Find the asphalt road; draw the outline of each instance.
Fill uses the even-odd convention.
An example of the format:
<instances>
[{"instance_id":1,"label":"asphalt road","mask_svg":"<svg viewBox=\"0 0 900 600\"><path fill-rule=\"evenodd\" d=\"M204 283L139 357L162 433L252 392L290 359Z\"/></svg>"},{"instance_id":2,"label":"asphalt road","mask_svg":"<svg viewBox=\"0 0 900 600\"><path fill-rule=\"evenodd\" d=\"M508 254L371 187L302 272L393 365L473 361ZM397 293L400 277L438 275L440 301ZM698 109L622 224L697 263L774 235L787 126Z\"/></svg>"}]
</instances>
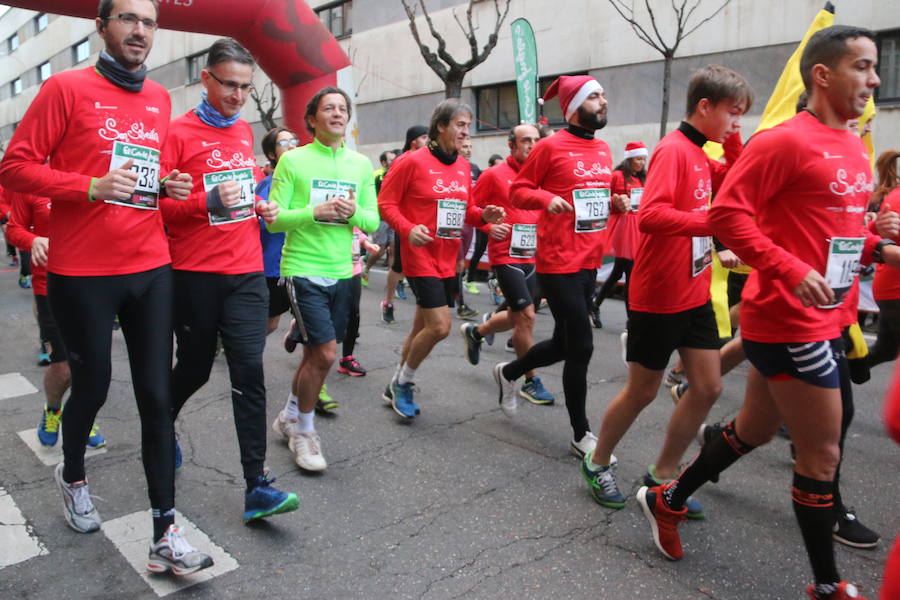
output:
<instances>
[{"instance_id":1,"label":"asphalt road","mask_svg":"<svg viewBox=\"0 0 900 600\"><path fill-rule=\"evenodd\" d=\"M373 272L372 288L363 290L363 322L356 355L370 374L355 380L332 372L328 378L329 392L342 403L336 415L317 419L329 468L319 476L304 475L294 466L290 452L270 429L267 464L281 488L299 493L301 510L246 527L241 521L243 492L225 361L218 358L209 382L187 404L177 425L186 463L177 477L177 509L235 561L236 568L172 594L172 598L501 598L800 599L811 576L790 504L791 465L786 442L779 439L753 453L695 495L705 503L708 519L682 526L686 557L671 563L658 553L633 495L647 464L655 458L672 405L664 388L617 449L620 479L631 494L624 510L605 510L592 501L567 446L571 434L561 392L561 364L540 372L548 388L560 395L555 407L522 406L515 421L507 419L498 409L489 367L509 358L502 333L474 368L465 361L456 319L450 338L439 345L416 375L423 414L412 423L402 423L380 400L414 312L412 300L396 302L397 324L382 324L378 303L385 276ZM0 485L24 517L24 531L40 555L0 568L0 598L154 598L172 582L153 578L154 588L132 568L112 530L81 535L66 527L52 473L16 433L36 426L44 395L34 392L0 400ZM882 366L867 385L856 388L857 406L843 471L844 494L863 522L885 536L877 550L836 549L842 576L863 585L867 596L876 598L888 546L899 528L898 449L883 432L880 406L892 367ZM98 421L109 442L106 452L86 460L93 495L106 524L148 508L140 457L139 426L121 332L113 334L113 382ZM37 335L28 292L18 288L14 271L0 274L0 375L17 373L42 390L42 368L35 365ZM589 372L588 413L596 431L604 407L625 381L618 339L624 325L623 303L615 299L604 304L604 330L594 330L595 349ZM270 421L282 406L298 356L286 354L279 342L287 324L284 319L265 352ZM746 368L725 376L725 391L710 415L717 420L735 415L741 403ZM0 522L0 553L16 550L22 537L3 537L10 525ZM150 534L149 519L138 514L138 561ZM537 338L547 337L553 324L547 310L538 316ZM479 311L491 308L483 283L480 295L467 298Z\"/></svg>"}]
</instances>

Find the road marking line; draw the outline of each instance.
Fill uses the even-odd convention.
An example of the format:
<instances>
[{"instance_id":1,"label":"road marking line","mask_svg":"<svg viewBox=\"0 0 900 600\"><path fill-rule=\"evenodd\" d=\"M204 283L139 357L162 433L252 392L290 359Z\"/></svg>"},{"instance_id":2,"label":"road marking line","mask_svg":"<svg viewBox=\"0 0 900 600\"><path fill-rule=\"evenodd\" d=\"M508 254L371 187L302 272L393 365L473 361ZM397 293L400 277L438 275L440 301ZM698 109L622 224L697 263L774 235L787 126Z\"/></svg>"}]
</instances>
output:
<instances>
[{"instance_id":1,"label":"road marking line","mask_svg":"<svg viewBox=\"0 0 900 600\"><path fill-rule=\"evenodd\" d=\"M32 532L30 526L10 495L4 488L0 487L0 569L16 564L37 556L49 554L48 550Z\"/></svg>"},{"instance_id":2,"label":"road marking line","mask_svg":"<svg viewBox=\"0 0 900 600\"><path fill-rule=\"evenodd\" d=\"M31 394L39 391L33 385L23 376L17 372L13 372L0 375L0 400Z\"/></svg>"},{"instance_id":3,"label":"road marking line","mask_svg":"<svg viewBox=\"0 0 900 600\"><path fill-rule=\"evenodd\" d=\"M44 465L53 466L63 461L62 440L62 435L56 445L51 447L43 446L37 438L36 429L30 429L17 432L17 434L22 440L33 452ZM105 447L101 448L86 448L85 454L85 458L105 453L108 449Z\"/></svg>"},{"instance_id":4,"label":"road marking line","mask_svg":"<svg viewBox=\"0 0 900 600\"><path fill-rule=\"evenodd\" d=\"M151 530L151 516L148 510L133 513L102 523L102 530L132 567L160 598L165 596L236 569L240 566L232 556L212 542L208 536L180 513L176 517L176 522L183 530L188 541L197 549L210 555L215 563L212 567L185 577L177 577L171 574L153 574L146 570Z\"/></svg>"}]
</instances>

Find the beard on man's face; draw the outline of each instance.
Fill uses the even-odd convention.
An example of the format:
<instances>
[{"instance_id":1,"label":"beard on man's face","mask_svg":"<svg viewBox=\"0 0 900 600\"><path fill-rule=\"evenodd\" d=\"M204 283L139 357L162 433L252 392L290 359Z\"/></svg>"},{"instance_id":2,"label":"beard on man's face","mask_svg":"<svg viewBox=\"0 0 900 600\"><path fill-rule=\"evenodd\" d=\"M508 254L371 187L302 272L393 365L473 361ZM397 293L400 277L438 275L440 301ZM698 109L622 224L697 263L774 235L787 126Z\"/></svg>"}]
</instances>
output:
<instances>
[{"instance_id":1,"label":"beard on man's face","mask_svg":"<svg viewBox=\"0 0 900 600\"><path fill-rule=\"evenodd\" d=\"M607 123L607 119L606 116L601 117L598 113L586 110L582 105L577 110L578 119L580 126L586 129L599 130L605 127Z\"/></svg>"}]
</instances>

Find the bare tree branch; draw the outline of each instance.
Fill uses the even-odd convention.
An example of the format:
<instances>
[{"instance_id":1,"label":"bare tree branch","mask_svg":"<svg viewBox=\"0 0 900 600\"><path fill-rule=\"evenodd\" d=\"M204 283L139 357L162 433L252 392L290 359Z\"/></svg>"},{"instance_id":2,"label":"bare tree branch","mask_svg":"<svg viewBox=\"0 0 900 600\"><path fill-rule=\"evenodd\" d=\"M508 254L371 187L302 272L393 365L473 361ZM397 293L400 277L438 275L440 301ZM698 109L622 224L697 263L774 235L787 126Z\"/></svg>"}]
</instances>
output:
<instances>
[{"instance_id":1,"label":"bare tree branch","mask_svg":"<svg viewBox=\"0 0 900 600\"><path fill-rule=\"evenodd\" d=\"M702 20L696 25L682 35L682 39L683 39L689 36L701 26L712 19L720 13L731 0L724 0L717 10L706 18Z\"/></svg>"}]
</instances>

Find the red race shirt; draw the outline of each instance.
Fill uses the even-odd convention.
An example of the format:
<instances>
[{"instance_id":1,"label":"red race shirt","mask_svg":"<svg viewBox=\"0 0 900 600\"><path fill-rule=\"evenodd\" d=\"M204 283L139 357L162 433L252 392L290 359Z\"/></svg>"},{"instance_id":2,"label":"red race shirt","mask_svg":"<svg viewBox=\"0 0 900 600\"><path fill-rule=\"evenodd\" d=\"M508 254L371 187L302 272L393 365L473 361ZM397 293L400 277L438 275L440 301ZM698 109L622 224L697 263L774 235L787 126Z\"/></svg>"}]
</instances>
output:
<instances>
[{"instance_id":1,"label":"red race shirt","mask_svg":"<svg viewBox=\"0 0 900 600\"><path fill-rule=\"evenodd\" d=\"M573 273L585 268L596 268L601 263L605 229L602 220L608 216L610 183L612 171L611 155L608 145L602 140L581 138L563 129L556 134L537 143L521 168L511 188L512 205L524 209L541 211L538 226L536 271L543 273ZM545 211L551 200L556 195L562 198L578 210L554 215ZM576 212L579 216L580 231L576 231ZM596 201L605 197L605 207ZM601 211L598 220L597 208Z\"/></svg>"},{"instance_id":2,"label":"red race shirt","mask_svg":"<svg viewBox=\"0 0 900 600\"><path fill-rule=\"evenodd\" d=\"M156 155L165 141L171 110L169 95L163 87L148 79L140 93L129 92L110 83L92 67L55 74L45 82L14 133L0 167L0 183L13 190L51 198L54 206L50 222L50 237L54 243L48 266L50 272L72 276L118 275L145 271L170 263L169 252L159 211L107 203L102 199L89 199L93 178L100 178L110 171L115 141L148 157ZM144 163L140 181L151 188L159 184L158 166Z\"/></svg>"},{"instance_id":3,"label":"red race shirt","mask_svg":"<svg viewBox=\"0 0 900 600\"><path fill-rule=\"evenodd\" d=\"M470 201L469 188L471 184L470 164L462 155L450 166L437 159L426 146L394 161L383 182L378 199L381 215L400 236L400 248L404 274L411 277L429 277L446 278L455 276L457 255L459 251L462 223L482 227L482 211ZM412 246L407 239L413 227L420 224L425 225L434 241L420 247Z\"/></svg>"},{"instance_id":4,"label":"red race shirt","mask_svg":"<svg viewBox=\"0 0 900 600\"><path fill-rule=\"evenodd\" d=\"M14 192L7 190L5 194L9 203L12 207L10 219L7 225L6 237L7 241L23 251L30 251L35 237L48 237L50 217L50 199L41 197ZM32 286L34 295L46 295L46 267L32 263Z\"/></svg>"},{"instance_id":5,"label":"red race shirt","mask_svg":"<svg viewBox=\"0 0 900 600\"><path fill-rule=\"evenodd\" d=\"M171 122L168 136L163 151L162 172L167 174L173 169L192 174L194 188L186 201L162 198L161 207L167 231L174 269L225 274L242 274L263 270L259 223L255 213L255 182L262 179L262 173L256 164L253 149L253 135L249 124L242 120L227 128L217 128L203 123L192 110ZM237 222L220 223L211 217L206 204L206 187L218 185L215 181L224 176L210 177L211 173L231 172L226 177L244 177L247 206L239 205L237 216L245 219Z\"/></svg>"},{"instance_id":6,"label":"red race shirt","mask_svg":"<svg viewBox=\"0 0 900 600\"><path fill-rule=\"evenodd\" d=\"M510 200L510 187L521 166L510 154L504 161L482 172L473 191L473 199L476 206L483 207L490 204L504 208L506 215L504 222L514 227L511 234L501 241L488 236L488 252L491 265L535 263L533 247L536 246L535 228L540 216L540 211L519 209L513 206ZM511 242L515 236L516 242L513 252L510 251Z\"/></svg>"},{"instance_id":7,"label":"red race shirt","mask_svg":"<svg viewBox=\"0 0 900 600\"><path fill-rule=\"evenodd\" d=\"M641 234L639 240L629 287L629 301L631 309L644 312L668 314L685 311L702 305L710 299L711 261L712 243L710 230L707 224L707 214L712 186L712 172L726 168L722 164L710 160L700 146L687 135L701 142L702 135L686 123L681 128L666 135L653 152L638 215Z\"/></svg>"},{"instance_id":8,"label":"red race shirt","mask_svg":"<svg viewBox=\"0 0 900 600\"><path fill-rule=\"evenodd\" d=\"M888 266L884 264L878 264L876 267L876 272L873 284L873 295L875 300L895 300L900 299L900 270ZM900 188L895 188L885 197L884 202L890 203L893 210L900 210Z\"/></svg>"},{"instance_id":9,"label":"red race shirt","mask_svg":"<svg viewBox=\"0 0 900 600\"><path fill-rule=\"evenodd\" d=\"M846 307L831 308L805 307L792 292L811 269L823 274L835 290L853 291L857 258L865 264L871 261L871 252L878 240L864 225L864 213L873 188L869 158L859 137L845 130L833 129L822 124L808 112L802 112L774 128L757 134L725 181L710 212L710 224L717 237L753 269L745 286L741 311L742 337L754 341L772 343L799 343L832 339L839 336ZM856 242L839 242L834 238L854 238Z\"/></svg>"},{"instance_id":10,"label":"red race shirt","mask_svg":"<svg viewBox=\"0 0 900 600\"><path fill-rule=\"evenodd\" d=\"M644 185L640 180L634 177L629 177L627 182L622 171L617 170L612 173L611 188L612 194L623 194L631 197L632 210L622 213L612 207L609 221L607 245L606 251L615 257L633 260L637 247L640 235L638 213L640 200Z\"/></svg>"}]
</instances>

